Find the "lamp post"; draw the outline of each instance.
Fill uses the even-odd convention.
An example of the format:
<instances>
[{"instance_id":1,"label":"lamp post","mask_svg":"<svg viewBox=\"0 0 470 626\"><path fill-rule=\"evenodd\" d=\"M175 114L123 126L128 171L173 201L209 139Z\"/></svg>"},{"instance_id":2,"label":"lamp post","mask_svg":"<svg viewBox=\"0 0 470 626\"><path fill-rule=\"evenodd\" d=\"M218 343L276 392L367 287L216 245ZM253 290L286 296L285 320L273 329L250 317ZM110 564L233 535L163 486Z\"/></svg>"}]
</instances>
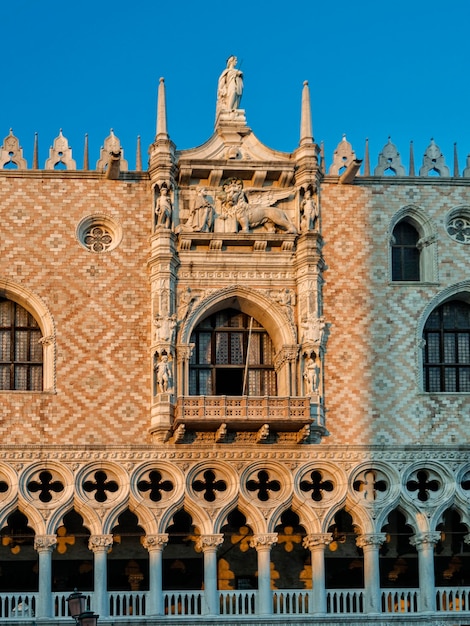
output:
<instances>
[{"instance_id":1,"label":"lamp post","mask_svg":"<svg viewBox=\"0 0 470 626\"><path fill-rule=\"evenodd\" d=\"M79 592L76 588L67 599L70 616L75 620L77 626L97 626L99 616L93 613L94 612L86 609L87 599L85 595Z\"/></svg>"}]
</instances>

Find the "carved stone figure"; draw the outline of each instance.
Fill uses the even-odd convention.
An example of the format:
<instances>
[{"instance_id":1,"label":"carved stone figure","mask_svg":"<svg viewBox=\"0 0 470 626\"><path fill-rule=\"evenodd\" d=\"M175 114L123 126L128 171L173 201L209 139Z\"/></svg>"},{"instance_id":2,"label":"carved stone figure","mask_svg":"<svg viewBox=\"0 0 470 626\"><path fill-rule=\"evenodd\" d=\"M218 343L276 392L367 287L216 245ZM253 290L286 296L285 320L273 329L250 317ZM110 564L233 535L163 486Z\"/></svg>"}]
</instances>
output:
<instances>
[{"instance_id":1,"label":"carved stone figure","mask_svg":"<svg viewBox=\"0 0 470 626\"><path fill-rule=\"evenodd\" d=\"M168 188L163 185L160 191L160 196L157 198L155 207L156 227L161 226L165 228L170 228L171 224L172 214L172 206Z\"/></svg>"},{"instance_id":2,"label":"carved stone figure","mask_svg":"<svg viewBox=\"0 0 470 626\"><path fill-rule=\"evenodd\" d=\"M177 324L176 315L174 314L171 316L164 316L156 315L154 322L156 329L156 341L173 342L175 330Z\"/></svg>"},{"instance_id":3,"label":"carved stone figure","mask_svg":"<svg viewBox=\"0 0 470 626\"><path fill-rule=\"evenodd\" d=\"M319 383L319 377L320 369L314 358L315 354L311 353L310 355L306 356L303 376L305 381L306 391L305 389L306 395L310 395L315 393L318 391Z\"/></svg>"},{"instance_id":4,"label":"carved stone figure","mask_svg":"<svg viewBox=\"0 0 470 626\"><path fill-rule=\"evenodd\" d=\"M190 230L194 232L209 232L213 229L214 215L214 208L207 195L207 190L203 187L199 188L196 200L185 228L185 230Z\"/></svg>"},{"instance_id":5,"label":"carved stone figure","mask_svg":"<svg viewBox=\"0 0 470 626\"><path fill-rule=\"evenodd\" d=\"M190 287L186 287L188 288L182 292L179 298L177 316L179 320L184 320L195 297L192 292Z\"/></svg>"},{"instance_id":6,"label":"carved stone figure","mask_svg":"<svg viewBox=\"0 0 470 626\"><path fill-rule=\"evenodd\" d=\"M323 317L317 318L306 317L302 319L301 324L303 331L303 342L312 342L318 345L322 344L324 334L326 326L326 324Z\"/></svg>"},{"instance_id":7,"label":"carved stone figure","mask_svg":"<svg viewBox=\"0 0 470 626\"><path fill-rule=\"evenodd\" d=\"M301 217L300 228L302 232L306 232L315 229L316 223L318 216L318 208L312 191L309 187L305 193L304 199L301 204Z\"/></svg>"},{"instance_id":8,"label":"carved stone figure","mask_svg":"<svg viewBox=\"0 0 470 626\"><path fill-rule=\"evenodd\" d=\"M218 81L217 102L217 110L225 110L232 111L239 108L243 90L243 73L235 67L237 63L237 56L230 56L227 61L226 69L222 73Z\"/></svg>"},{"instance_id":9,"label":"carved stone figure","mask_svg":"<svg viewBox=\"0 0 470 626\"><path fill-rule=\"evenodd\" d=\"M168 391L172 377L171 365L168 359L168 355L163 354L160 359L157 365L156 371L158 388L161 393L164 393Z\"/></svg>"},{"instance_id":10,"label":"carved stone figure","mask_svg":"<svg viewBox=\"0 0 470 626\"><path fill-rule=\"evenodd\" d=\"M234 209L236 218L243 232L249 232L250 228L254 228L268 223L273 228L277 227L290 233L296 234L297 230L294 225L282 210L274 206L267 206L261 204L263 196L258 192L256 202L249 205L247 196L244 191L242 181L238 179L230 179L223 185L224 195L224 204Z\"/></svg>"}]
</instances>

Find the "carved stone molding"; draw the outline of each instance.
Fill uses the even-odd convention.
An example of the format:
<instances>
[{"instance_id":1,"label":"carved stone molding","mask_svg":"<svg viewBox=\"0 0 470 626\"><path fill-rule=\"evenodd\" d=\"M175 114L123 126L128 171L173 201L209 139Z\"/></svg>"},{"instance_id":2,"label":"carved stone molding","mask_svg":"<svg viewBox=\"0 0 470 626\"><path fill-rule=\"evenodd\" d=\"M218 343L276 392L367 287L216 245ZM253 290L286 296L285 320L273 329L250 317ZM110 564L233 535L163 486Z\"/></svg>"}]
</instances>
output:
<instances>
[{"instance_id":1,"label":"carved stone molding","mask_svg":"<svg viewBox=\"0 0 470 626\"><path fill-rule=\"evenodd\" d=\"M51 551L56 546L57 542L57 535L36 535L34 541L34 549L38 551Z\"/></svg>"},{"instance_id":2,"label":"carved stone molding","mask_svg":"<svg viewBox=\"0 0 470 626\"><path fill-rule=\"evenodd\" d=\"M88 547L91 551L96 552L108 551L112 547L113 541L113 535L91 535L88 543Z\"/></svg>"},{"instance_id":3,"label":"carved stone molding","mask_svg":"<svg viewBox=\"0 0 470 626\"><path fill-rule=\"evenodd\" d=\"M278 541L278 533L265 533L261 534L257 534L252 537L250 541L250 546L257 550L262 549L271 549L273 545L275 545Z\"/></svg>"}]
</instances>

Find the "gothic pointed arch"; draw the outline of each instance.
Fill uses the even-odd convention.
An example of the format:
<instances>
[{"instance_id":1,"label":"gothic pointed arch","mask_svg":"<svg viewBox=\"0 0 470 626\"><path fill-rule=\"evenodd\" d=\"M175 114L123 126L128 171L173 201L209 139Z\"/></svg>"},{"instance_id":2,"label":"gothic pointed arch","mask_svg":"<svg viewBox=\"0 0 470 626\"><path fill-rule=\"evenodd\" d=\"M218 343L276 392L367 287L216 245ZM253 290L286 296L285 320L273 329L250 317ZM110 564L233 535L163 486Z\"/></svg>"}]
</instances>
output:
<instances>
[{"instance_id":1,"label":"gothic pointed arch","mask_svg":"<svg viewBox=\"0 0 470 626\"><path fill-rule=\"evenodd\" d=\"M436 252L437 230L435 224L421 208L414 205L408 205L401 208L393 217L389 226L390 258L390 277L392 281L407 281L434 282L437 278L437 261Z\"/></svg>"}]
</instances>

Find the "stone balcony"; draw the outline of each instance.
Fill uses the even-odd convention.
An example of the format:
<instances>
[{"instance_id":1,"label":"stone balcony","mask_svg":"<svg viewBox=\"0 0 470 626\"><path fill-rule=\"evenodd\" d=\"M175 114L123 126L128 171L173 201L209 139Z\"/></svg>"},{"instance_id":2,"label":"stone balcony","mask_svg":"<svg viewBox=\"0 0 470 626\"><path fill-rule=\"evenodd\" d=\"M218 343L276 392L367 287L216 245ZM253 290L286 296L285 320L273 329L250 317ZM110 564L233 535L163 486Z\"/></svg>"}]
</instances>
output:
<instances>
[{"instance_id":1,"label":"stone balcony","mask_svg":"<svg viewBox=\"0 0 470 626\"><path fill-rule=\"evenodd\" d=\"M175 429L183 424L187 429L202 430L216 430L226 423L228 428L235 430L256 431L268 424L272 432L298 432L300 439L307 431L321 435L325 433L324 418L324 411L319 396L307 397L251 396L184 396L177 399L175 410L174 425Z\"/></svg>"}]
</instances>

